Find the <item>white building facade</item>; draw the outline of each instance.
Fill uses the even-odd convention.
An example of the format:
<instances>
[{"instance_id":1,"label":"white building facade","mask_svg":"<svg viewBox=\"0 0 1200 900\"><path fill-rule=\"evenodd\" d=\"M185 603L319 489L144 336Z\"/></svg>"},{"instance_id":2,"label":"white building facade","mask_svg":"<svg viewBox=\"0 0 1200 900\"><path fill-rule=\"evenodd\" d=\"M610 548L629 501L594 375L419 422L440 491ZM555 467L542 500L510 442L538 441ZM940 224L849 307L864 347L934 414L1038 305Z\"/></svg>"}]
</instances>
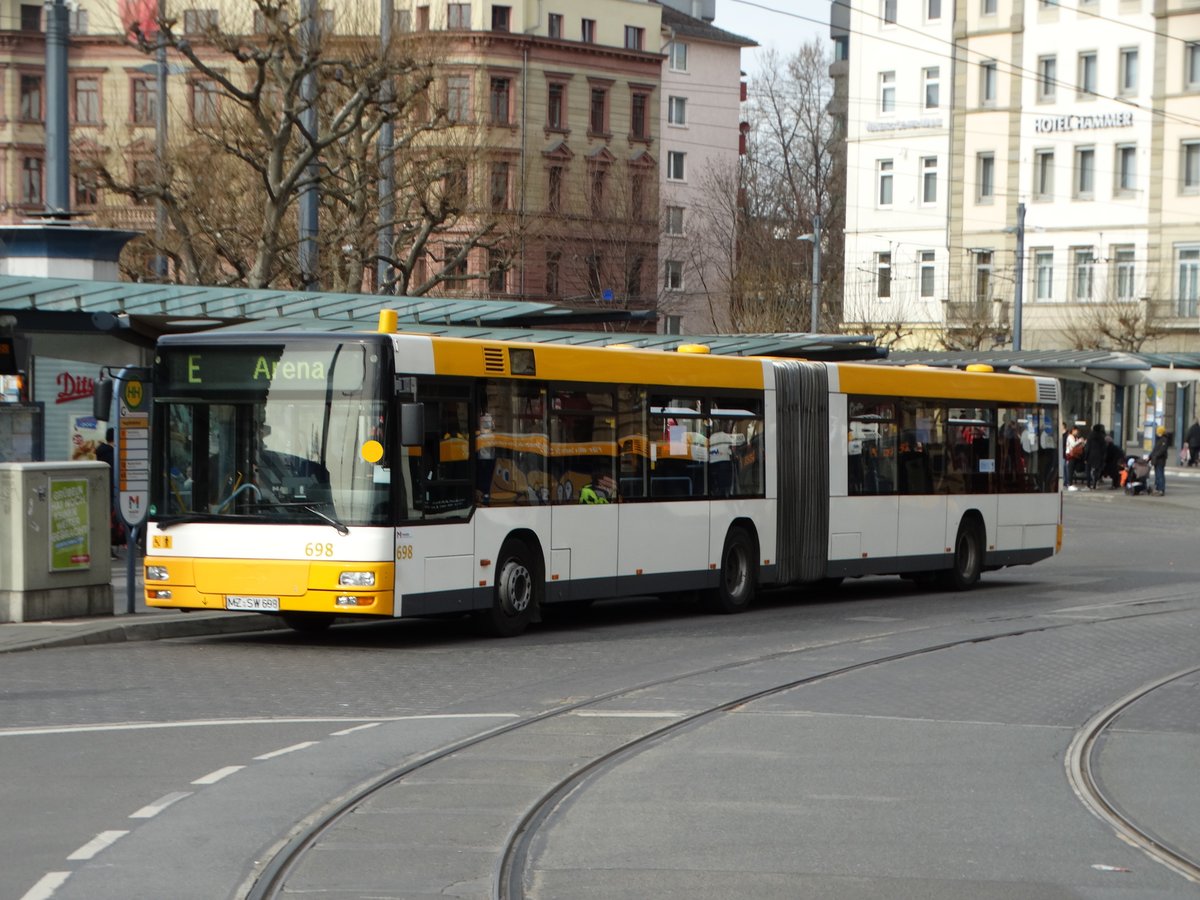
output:
<instances>
[{"instance_id":1,"label":"white building facade","mask_svg":"<svg viewBox=\"0 0 1200 900\"><path fill-rule=\"evenodd\" d=\"M903 323L911 345L983 347L1011 346L1020 294L1023 349L1108 347L1120 349L1195 350L1200 341L1200 6L1195 0L1082 0L1070 8L1042 0L965 0L943 7L935 0L895 12L894 0L856 1L850 25L847 230L846 267L847 323ZM935 156L939 192L934 202L919 187ZM921 88L938 71L940 108L927 105ZM892 77L898 95L893 109L885 108ZM931 249L936 267L932 277L921 270ZM889 170L893 179L890 205L885 203ZM1024 255L1017 260L1018 237L1024 236Z\"/></svg>"}]
</instances>

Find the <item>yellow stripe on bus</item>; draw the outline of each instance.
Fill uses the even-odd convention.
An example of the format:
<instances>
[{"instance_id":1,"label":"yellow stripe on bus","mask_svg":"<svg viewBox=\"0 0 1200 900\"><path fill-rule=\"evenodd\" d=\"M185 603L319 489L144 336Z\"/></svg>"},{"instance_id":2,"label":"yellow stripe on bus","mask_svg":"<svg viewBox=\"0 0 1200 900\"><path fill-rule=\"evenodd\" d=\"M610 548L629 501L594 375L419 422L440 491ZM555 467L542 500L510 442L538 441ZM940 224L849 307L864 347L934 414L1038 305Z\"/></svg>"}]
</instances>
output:
<instances>
[{"instance_id":1,"label":"yellow stripe on bus","mask_svg":"<svg viewBox=\"0 0 1200 900\"><path fill-rule=\"evenodd\" d=\"M842 364L838 364L840 391L849 394L939 398L952 398L957 400L1002 401L1033 404L1037 402L1037 382L1031 377L1000 374L970 373L958 370Z\"/></svg>"},{"instance_id":2,"label":"yellow stripe on bus","mask_svg":"<svg viewBox=\"0 0 1200 900\"><path fill-rule=\"evenodd\" d=\"M502 373L485 366L483 349L517 347L533 350L536 362L536 379L585 382L696 386L761 390L763 386L762 359L676 353L671 351L650 351L626 350L616 355L603 348L533 344L522 344L435 337L431 340L436 374L484 377L488 375L508 376L507 365Z\"/></svg>"}]
</instances>

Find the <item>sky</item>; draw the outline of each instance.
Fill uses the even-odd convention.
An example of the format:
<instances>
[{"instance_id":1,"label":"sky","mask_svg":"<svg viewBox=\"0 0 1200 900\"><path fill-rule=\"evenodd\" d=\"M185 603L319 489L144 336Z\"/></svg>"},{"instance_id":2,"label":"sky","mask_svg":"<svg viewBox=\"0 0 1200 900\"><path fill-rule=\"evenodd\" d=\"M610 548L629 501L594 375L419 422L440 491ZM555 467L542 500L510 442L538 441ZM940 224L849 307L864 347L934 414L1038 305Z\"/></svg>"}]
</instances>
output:
<instances>
[{"instance_id":1,"label":"sky","mask_svg":"<svg viewBox=\"0 0 1200 900\"><path fill-rule=\"evenodd\" d=\"M829 36L828 22L830 5L829 0L717 0L715 26L752 39L760 44L760 48L742 51L742 67L747 73L755 74L759 67L758 57L769 47L773 47L783 56L791 55L797 47L817 36L827 40Z\"/></svg>"}]
</instances>

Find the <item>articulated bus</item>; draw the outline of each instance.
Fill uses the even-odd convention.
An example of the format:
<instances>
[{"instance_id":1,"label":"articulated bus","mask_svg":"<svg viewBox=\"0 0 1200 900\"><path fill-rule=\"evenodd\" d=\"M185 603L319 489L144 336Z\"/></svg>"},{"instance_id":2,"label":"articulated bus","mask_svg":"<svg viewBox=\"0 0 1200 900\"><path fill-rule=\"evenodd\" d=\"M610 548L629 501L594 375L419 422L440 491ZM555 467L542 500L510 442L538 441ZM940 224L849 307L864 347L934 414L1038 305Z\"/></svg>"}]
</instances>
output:
<instances>
[{"instance_id":1,"label":"articulated bus","mask_svg":"<svg viewBox=\"0 0 1200 900\"><path fill-rule=\"evenodd\" d=\"M396 333L381 315L380 331L317 334L297 329L165 336L157 346L153 378L151 497L144 576L147 605L154 607L256 611L276 615L297 630L317 631L337 618L471 615L495 635L518 635L548 607L613 597L698 592L719 613L743 611L761 586L835 582L846 577L891 573L960 590L972 587L984 570L1044 560L1061 547L1060 465L1057 438L1059 387L1052 379L972 371L710 355L697 345L666 351L509 342Z\"/></svg>"}]
</instances>

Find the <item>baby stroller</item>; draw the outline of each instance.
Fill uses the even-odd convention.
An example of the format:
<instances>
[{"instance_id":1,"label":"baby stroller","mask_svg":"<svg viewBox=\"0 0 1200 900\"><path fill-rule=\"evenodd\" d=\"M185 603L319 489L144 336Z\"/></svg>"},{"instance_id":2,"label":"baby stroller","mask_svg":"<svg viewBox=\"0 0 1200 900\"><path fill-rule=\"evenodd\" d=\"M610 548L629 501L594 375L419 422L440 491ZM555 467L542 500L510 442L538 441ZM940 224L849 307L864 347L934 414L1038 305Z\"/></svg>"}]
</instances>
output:
<instances>
[{"instance_id":1,"label":"baby stroller","mask_svg":"<svg viewBox=\"0 0 1200 900\"><path fill-rule=\"evenodd\" d=\"M1150 468L1149 456L1147 455L1141 458L1129 457L1121 473L1121 481L1127 494L1136 495L1148 492L1149 484Z\"/></svg>"}]
</instances>

